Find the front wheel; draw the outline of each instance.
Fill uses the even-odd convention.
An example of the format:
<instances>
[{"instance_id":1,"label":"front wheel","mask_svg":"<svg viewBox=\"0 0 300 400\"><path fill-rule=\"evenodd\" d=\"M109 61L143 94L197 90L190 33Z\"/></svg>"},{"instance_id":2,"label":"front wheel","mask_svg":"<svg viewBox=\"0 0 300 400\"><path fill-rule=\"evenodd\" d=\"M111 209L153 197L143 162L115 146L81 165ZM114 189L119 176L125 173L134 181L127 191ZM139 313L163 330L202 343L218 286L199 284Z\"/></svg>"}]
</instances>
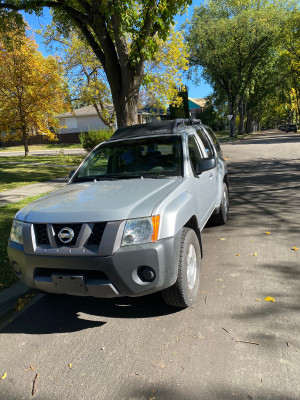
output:
<instances>
[{"instance_id":1,"label":"front wheel","mask_svg":"<svg viewBox=\"0 0 300 400\"><path fill-rule=\"evenodd\" d=\"M201 252L198 238L194 230L187 228L183 228L180 250L178 265L178 275L177 280L174 285L162 291L163 297L166 303L172 306L184 308L188 307L194 304L198 295L200 284L200 274Z\"/></svg>"}]
</instances>

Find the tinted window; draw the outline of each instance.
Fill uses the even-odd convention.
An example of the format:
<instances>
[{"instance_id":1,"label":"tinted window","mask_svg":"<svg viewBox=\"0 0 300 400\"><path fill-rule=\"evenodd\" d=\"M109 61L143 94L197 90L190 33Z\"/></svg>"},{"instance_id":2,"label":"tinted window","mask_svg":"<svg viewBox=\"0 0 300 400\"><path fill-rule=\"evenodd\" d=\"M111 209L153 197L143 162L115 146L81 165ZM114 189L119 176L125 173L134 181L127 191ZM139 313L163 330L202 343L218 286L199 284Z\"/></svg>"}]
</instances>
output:
<instances>
[{"instance_id":1,"label":"tinted window","mask_svg":"<svg viewBox=\"0 0 300 400\"><path fill-rule=\"evenodd\" d=\"M201 154L197 143L196 142L195 138L192 136L191 135L188 139L188 144L189 156L194 173L197 169L197 162L203 158Z\"/></svg>"},{"instance_id":2,"label":"tinted window","mask_svg":"<svg viewBox=\"0 0 300 400\"><path fill-rule=\"evenodd\" d=\"M208 158L210 158L214 156L214 152L211 144L208 139L206 135L202 130L203 129L197 129L197 133L203 144Z\"/></svg>"}]
</instances>

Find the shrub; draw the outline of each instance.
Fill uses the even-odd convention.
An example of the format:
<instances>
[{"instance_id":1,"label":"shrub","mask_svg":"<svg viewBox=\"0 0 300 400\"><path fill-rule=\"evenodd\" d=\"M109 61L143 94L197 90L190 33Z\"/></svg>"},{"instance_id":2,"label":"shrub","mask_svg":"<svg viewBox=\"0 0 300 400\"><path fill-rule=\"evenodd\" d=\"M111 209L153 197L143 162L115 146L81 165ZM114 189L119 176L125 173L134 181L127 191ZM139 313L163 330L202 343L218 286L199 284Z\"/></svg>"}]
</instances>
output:
<instances>
[{"instance_id":1,"label":"shrub","mask_svg":"<svg viewBox=\"0 0 300 400\"><path fill-rule=\"evenodd\" d=\"M86 133L81 133L79 136L82 146L85 150L89 152L97 145L102 142L107 140L112 136L113 132L112 130L106 129L101 129L99 130L90 130Z\"/></svg>"}]
</instances>

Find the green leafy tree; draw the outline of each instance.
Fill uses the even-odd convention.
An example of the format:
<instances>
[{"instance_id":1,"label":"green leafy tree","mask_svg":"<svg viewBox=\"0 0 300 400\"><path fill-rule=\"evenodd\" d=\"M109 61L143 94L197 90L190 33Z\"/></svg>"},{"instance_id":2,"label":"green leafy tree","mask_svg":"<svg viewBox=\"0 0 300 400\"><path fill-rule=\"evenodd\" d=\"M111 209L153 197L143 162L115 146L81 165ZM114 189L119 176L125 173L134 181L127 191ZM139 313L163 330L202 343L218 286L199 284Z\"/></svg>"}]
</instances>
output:
<instances>
[{"instance_id":1,"label":"green leafy tree","mask_svg":"<svg viewBox=\"0 0 300 400\"><path fill-rule=\"evenodd\" d=\"M66 38L57 31L52 23L43 33L45 43L52 52L59 54L66 72L72 104L89 105L93 105L104 124L111 128L114 126L115 114L110 115L107 110L107 105L112 103L111 94L107 80L101 64L78 30L72 30ZM157 48L154 60L149 60L145 62L145 69L139 97L141 107L145 106L149 106L154 109L166 109L166 105L172 101L175 104L179 103L182 99L177 97L177 86L182 85L181 71L188 69L188 56L187 49L184 43L182 33L177 31L172 28L167 40L160 39L156 37Z\"/></svg>"},{"instance_id":2,"label":"green leafy tree","mask_svg":"<svg viewBox=\"0 0 300 400\"><path fill-rule=\"evenodd\" d=\"M176 14L185 10L186 6L191 4L192 0L148 0L144 1L122 0L101 0L97 1L87 0L13 0L9 2L0 0L0 10L24 10L41 15L43 7L50 7L53 11L53 19L58 29L62 32L66 32L75 27L80 30L100 62L106 75L111 91L114 107L116 111L118 126L124 126L136 123L140 88L144 74L145 60L153 60L157 47L156 37L166 40Z\"/></svg>"},{"instance_id":3,"label":"green leafy tree","mask_svg":"<svg viewBox=\"0 0 300 400\"><path fill-rule=\"evenodd\" d=\"M193 67L203 66L203 77L210 83L216 92L222 92L226 95L228 106L228 114L233 115L230 124L230 136L235 136L235 123L239 105L250 85L257 70L263 68L265 60L273 50L280 33L279 22L283 14L283 7L267 0L210 0L196 8L190 26L187 31L187 39L190 51L190 62Z\"/></svg>"}]
</instances>

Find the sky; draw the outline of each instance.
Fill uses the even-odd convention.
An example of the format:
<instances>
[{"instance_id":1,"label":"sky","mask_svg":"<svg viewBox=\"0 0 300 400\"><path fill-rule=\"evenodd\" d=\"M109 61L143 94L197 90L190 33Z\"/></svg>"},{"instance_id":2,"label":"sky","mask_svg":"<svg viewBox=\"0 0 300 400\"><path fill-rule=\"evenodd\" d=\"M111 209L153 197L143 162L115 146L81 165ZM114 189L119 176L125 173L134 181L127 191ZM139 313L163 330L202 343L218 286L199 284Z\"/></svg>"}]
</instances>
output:
<instances>
[{"instance_id":1,"label":"sky","mask_svg":"<svg viewBox=\"0 0 300 400\"><path fill-rule=\"evenodd\" d=\"M205 97L212 93L212 89L211 86L204 82L202 78L201 78L200 82L193 82L194 78L193 76L190 80L184 77L182 82L188 87L188 91L189 97L194 98L200 98ZM41 29L41 26L45 26L51 22L51 16L48 9L45 8L43 16L38 17L34 14L30 14L22 12L23 15L32 29L35 30ZM176 25L179 28L181 24L183 24L187 18L191 18L193 14L193 10L194 6L198 6L203 0L194 0L192 4L184 15L175 17ZM42 37L35 33L34 36L36 41L39 46L39 49L45 56L50 54L46 49L42 41Z\"/></svg>"}]
</instances>

